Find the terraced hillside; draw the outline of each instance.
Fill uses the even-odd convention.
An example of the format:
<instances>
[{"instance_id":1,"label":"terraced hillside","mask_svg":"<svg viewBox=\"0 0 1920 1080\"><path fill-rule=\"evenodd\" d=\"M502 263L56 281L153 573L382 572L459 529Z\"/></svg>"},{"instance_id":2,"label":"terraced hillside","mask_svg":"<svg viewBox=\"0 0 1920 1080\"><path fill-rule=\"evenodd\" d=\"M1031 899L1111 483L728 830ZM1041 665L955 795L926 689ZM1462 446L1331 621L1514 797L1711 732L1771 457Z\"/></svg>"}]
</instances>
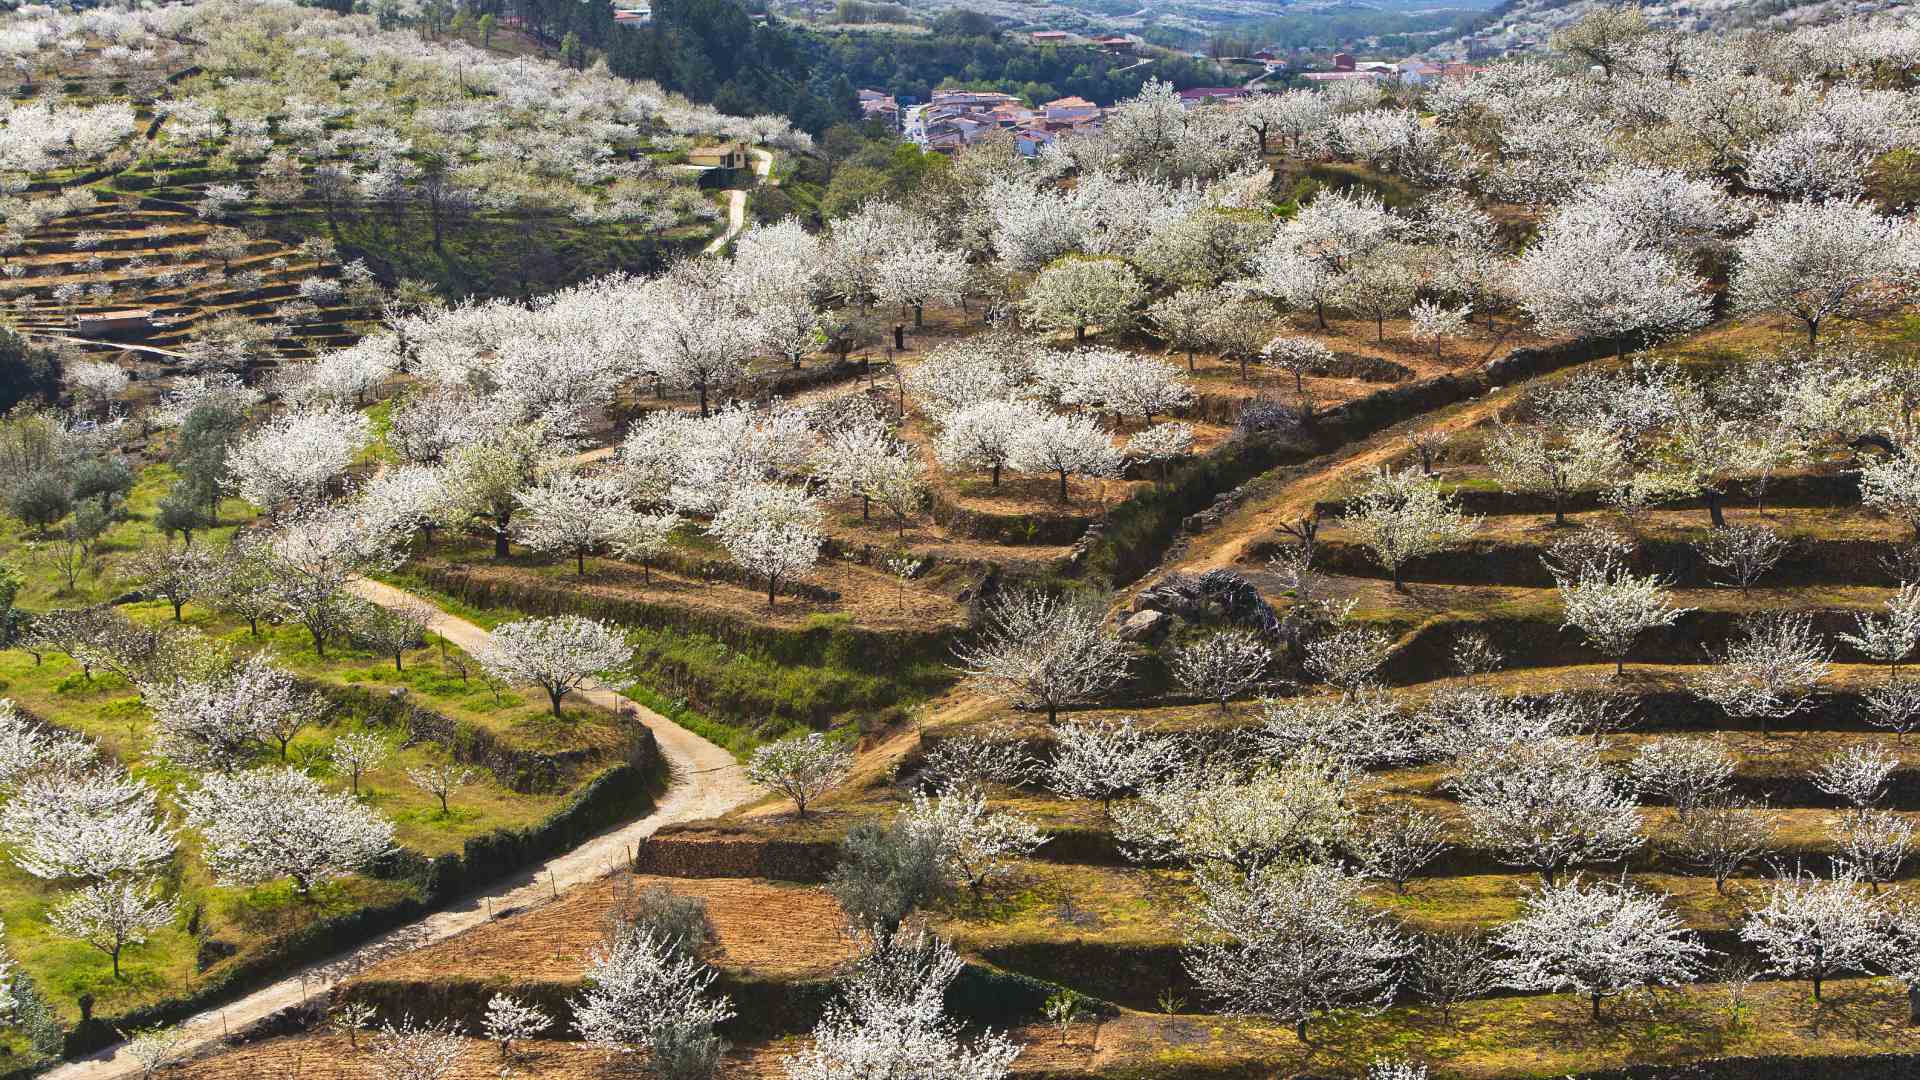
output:
<instances>
[{"instance_id":1,"label":"terraced hillside","mask_svg":"<svg viewBox=\"0 0 1920 1080\"><path fill-rule=\"evenodd\" d=\"M561 231L681 221L661 178L696 134L728 141L700 157L817 152L778 119L717 119L561 50L566 67L488 58L430 15L343 16L218 1L180 11L67 16L40 52L99 67L184 44L206 69L175 83L159 145L208 172L160 177L113 153L134 122L118 104L20 108L8 127L61 169L127 168L145 211L58 205L14 257L128 272L109 224L158 208L210 224L170 288L219 311L258 257L296 291L218 332L306 303L357 341L276 342L276 366L130 386L121 366L65 358L66 390L0 419L10 720L20 780L0 790L0 917L17 966L15 1048L66 1057L59 1080L277 1070L435 1079L484 1071L833 1080L1032 1077L1705 1078L1910 1074L1920 942L1913 892L1920 635L1920 383L1913 176L1920 41L1902 18L1737 39L1676 38L1610 12L1562 55L1422 88L1350 85L1195 106L1159 82L1031 159L1001 136L916 173L868 168L875 190L832 219L736 226L679 259L635 236L586 251L566 288L537 288ZM838 131L821 139L844 188L886 147ZM197 360L217 335L214 313L181 338ZM351 709L288 697L309 682ZM286 199L227 189L242 172Z\"/></svg>"}]
</instances>

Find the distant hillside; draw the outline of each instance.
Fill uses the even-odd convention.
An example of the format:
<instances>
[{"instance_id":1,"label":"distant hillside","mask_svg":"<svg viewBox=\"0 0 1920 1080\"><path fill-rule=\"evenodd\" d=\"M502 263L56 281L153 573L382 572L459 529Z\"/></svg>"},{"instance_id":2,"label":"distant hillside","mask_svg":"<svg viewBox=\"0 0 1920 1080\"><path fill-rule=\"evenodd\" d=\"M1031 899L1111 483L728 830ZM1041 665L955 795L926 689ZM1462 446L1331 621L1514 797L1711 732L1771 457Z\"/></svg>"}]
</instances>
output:
<instances>
[{"instance_id":1,"label":"distant hillside","mask_svg":"<svg viewBox=\"0 0 1920 1080\"><path fill-rule=\"evenodd\" d=\"M1915 8L1911 0L1744 0L1675 0L1640 5L1649 22L1657 26L1695 32L1721 32L1745 28L1789 29L1854 16ZM1529 39L1544 42L1551 34L1597 10L1618 5L1616 0L1511 0L1495 8L1475 31L1435 51L1444 51L1473 42L1507 44Z\"/></svg>"}]
</instances>

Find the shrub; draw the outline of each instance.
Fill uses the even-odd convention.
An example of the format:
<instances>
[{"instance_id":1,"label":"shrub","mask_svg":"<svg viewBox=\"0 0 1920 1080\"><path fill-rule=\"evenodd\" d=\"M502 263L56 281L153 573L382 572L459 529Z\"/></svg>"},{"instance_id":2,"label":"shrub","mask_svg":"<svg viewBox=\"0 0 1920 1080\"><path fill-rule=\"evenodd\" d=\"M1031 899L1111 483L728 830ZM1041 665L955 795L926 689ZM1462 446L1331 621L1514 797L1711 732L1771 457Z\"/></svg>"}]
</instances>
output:
<instances>
[{"instance_id":1,"label":"shrub","mask_svg":"<svg viewBox=\"0 0 1920 1080\"><path fill-rule=\"evenodd\" d=\"M898 817L890 826L869 822L853 826L842 843L842 859L827 886L853 928L876 929L891 934L912 912L938 894L944 881L942 858L937 837L914 832Z\"/></svg>"},{"instance_id":2,"label":"shrub","mask_svg":"<svg viewBox=\"0 0 1920 1080\"><path fill-rule=\"evenodd\" d=\"M656 885L635 891L629 881L618 884L614 906L608 917L609 941L616 935L628 932L650 932L676 955L690 956L710 938L710 924L705 899L677 894L667 887Z\"/></svg>"}]
</instances>

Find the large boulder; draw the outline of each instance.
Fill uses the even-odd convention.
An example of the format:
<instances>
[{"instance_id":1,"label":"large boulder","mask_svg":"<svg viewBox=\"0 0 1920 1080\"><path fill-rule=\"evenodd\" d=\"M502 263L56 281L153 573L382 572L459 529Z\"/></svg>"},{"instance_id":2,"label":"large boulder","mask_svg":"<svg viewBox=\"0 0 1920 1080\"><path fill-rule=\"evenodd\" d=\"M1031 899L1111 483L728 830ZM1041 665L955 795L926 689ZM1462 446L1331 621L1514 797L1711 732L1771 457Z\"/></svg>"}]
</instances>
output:
<instances>
[{"instance_id":1,"label":"large boulder","mask_svg":"<svg viewBox=\"0 0 1920 1080\"><path fill-rule=\"evenodd\" d=\"M1152 642L1164 635L1169 627L1171 617L1165 612L1153 609L1146 609L1131 614L1121 625L1119 633L1123 640L1133 642Z\"/></svg>"}]
</instances>

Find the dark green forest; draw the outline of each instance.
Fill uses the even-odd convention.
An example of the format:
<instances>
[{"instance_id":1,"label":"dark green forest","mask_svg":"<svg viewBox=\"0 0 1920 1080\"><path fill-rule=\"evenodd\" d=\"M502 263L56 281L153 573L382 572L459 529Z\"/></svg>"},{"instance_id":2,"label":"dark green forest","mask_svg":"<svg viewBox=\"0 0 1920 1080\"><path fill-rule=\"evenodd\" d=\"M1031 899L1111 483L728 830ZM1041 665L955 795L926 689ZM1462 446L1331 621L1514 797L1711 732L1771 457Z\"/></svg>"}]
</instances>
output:
<instances>
[{"instance_id":1,"label":"dark green forest","mask_svg":"<svg viewBox=\"0 0 1920 1080\"><path fill-rule=\"evenodd\" d=\"M1214 64L1189 58L1162 58L1149 65L1120 72L1135 63L1133 58L1111 56L1093 48L1069 46L1033 46L1018 35L952 35L937 23L933 33L925 35L866 33L806 34L803 39L814 66L847 77L854 85L924 99L936 88L950 86L1015 93L1036 103L1071 94L1105 104L1136 94L1149 78L1171 81L1178 88L1217 85L1226 77Z\"/></svg>"},{"instance_id":2,"label":"dark green forest","mask_svg":"<svg viewBox=\"0 0 1920 1080\"><path fill-rule=\"evenodd\" d=\"M609 66L617 75L657 81L664 87L733 114L781 113L815 135L857 116L854 89L862 86L920 98L943 86L998 90L1040 101L1073 94L1106 104L1136 93L1148 78L1166 79L1180 88L1217 84L1224 76L1212 64L1187 58L1166 59L1122 73L1133 61L1083 47L1036 47L1016 36L998 34L980 17L941 18L926 35L854 32L821 33L759 18L731 0L655 0L650 25L618 28L606 45Z\"/></svg>"},{"instance_id":3,"label":"dark green forest","mask_svg":"<svg viewBox=\"0 0 1920 1080\"><path fill-rule=\"evenodd\" d=\"M1386 54L1415 51L1460 32L1461 27L1484 17L1482 11L1443 8L1424 11L1386 11L1350 10L1298 13L1236 25L1213 35L1204 45L1210 55L1243 56L1264 46L1285 49L1320 49L1344 47L1378 35L1378 50ZM1147 41L1172 47L1196 47L1201 43L1195 34L1150 27L1143 35Z\"/></svg>"},{"instance_id":4,"label":"dark green forest","mask_svg":"<svg viewBox=\"0 0 1920 1080\"><path fill-rule=\"evenodd\" d=\"M757 24L753 15L731 0L654 0L652 22L640 27L621 27L608 48L608 65L615 74L637 79L650 79L697 102L711 103L723 112L739 115L774 113L788 116L798 126L815 134L858 115L852 83L833 72L816 69L800 34L781 24Z\"/></svg>"}]
</instances>

